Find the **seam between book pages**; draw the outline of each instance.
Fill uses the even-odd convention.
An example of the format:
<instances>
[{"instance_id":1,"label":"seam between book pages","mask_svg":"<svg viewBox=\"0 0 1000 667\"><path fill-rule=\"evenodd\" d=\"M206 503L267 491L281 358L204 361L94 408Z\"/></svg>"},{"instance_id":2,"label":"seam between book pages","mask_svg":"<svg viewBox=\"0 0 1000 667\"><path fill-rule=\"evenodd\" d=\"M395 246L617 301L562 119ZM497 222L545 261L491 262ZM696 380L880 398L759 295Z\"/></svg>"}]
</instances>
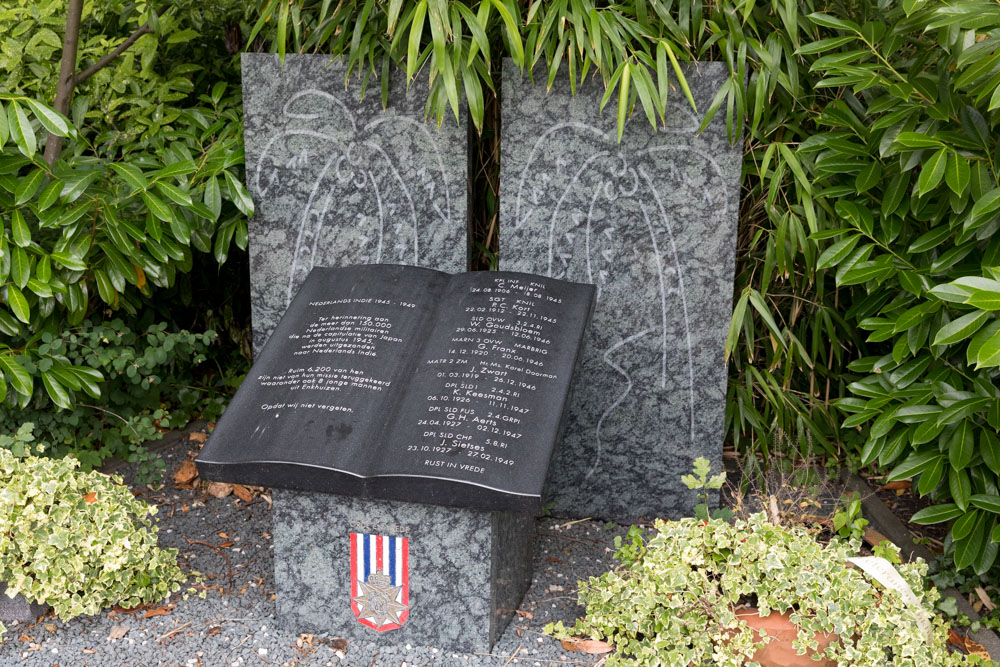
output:
<instances>
[{"instance_id":1,"label":"seam between book pages","mask_svg":"<svg viewBox=\"0 0 1000 667\"><path fill-rule=\"evenodd\" d=\"M526 493L510 491L474 482L445 477L426 475L416 475L401 473L389 473L366 476L354 472L331 467L300 462L261 460L243 461L237 465L264 464L270 464L290 466L300 466L323 469L345 474L361 479L368 479L398 477L409 477L423 479L433 479L474 486L506 494L527 497L540 497L539 494ZM199 460L200 463L207 465L231 466L233 463Z\"/></svg>"}]
</instances>

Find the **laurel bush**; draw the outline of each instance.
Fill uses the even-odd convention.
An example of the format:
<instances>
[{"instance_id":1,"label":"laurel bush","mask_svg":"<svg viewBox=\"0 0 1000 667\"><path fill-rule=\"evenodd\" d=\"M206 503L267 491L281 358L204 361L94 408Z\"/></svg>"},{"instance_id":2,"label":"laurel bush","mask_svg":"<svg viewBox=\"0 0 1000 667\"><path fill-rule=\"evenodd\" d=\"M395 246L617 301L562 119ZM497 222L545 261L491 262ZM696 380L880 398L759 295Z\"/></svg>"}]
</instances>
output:
<instances>
[{"instance_id":1,"label":"laurel bush","mask_svg":"<svg viewBox=\"0 0 1000 667\"><path fill-rule=\"evenodd\" d=\"M158 529L151 518L157 508L135 499L120 477L76 470L80 462L71 457L56 459L38 457L29 452L44 451L45 445L32 444L31 425L25 425L13 436L0 436L0 553L0 581L6 582L8 596L20 594L34 602L50 604L63 621L84 614L93 615L110 606L134 607L142 603L161 601L180 588L189 577L178 568L176 549L161 549L156 542Z\"/></svg>"},{"instance_id":2,"label":"laurel bush","mask_svg":"<svg viewBox=\"0 0 1000 667\"><path fill-rule=\"evenodd\" d=\"M568 630L560 623L547 625L546 632L562 638L582 634L611 643L616 648L607 666L744 665L765 642L737 616L736 607L751 601L763 617L773 611L788 612L801 631L794 647L806 651L815 633L834 633L839 636L824 654L844 666L898 665L905 666L981 664L978 658L950 653L947 647L948 625L932 611L939 596L935 589L923 587L928 565L922 561L895 566L920 600L920 608L908 606L897 593L869 580L861 571L847 567L846 559L857 554L858 542L835 539L823 545L806 529L773 525L762 512L733 522L690 518L655 522L656 534L645 544L640 529L633 527L626 540L616 539L621 567L580 583L579 600L587 614ZM933 633L929 639L917 625L918 613L932 616Z\"/></svg>"}]
</instances>

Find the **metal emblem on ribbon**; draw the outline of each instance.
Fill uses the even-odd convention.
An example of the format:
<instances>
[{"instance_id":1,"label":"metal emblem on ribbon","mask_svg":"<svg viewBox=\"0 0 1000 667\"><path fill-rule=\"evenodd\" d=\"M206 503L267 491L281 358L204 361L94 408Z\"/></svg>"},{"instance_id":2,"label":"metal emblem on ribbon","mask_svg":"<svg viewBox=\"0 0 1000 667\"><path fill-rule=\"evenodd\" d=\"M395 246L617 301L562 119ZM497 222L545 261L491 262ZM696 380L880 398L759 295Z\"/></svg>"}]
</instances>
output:
<instances>
[{"instance_id":1,"label":"metal emblem on ribbon","mask_svg":"<svg viewBox=\"0 0 1000 667\"><path fill-rule=\"evenodd\" d=\"M359 622L379 632L400 628L406 621L409 611L408 538L357 533L351 532L350 536L351 574L351 607Z\"/></svg>"}]
</instances>

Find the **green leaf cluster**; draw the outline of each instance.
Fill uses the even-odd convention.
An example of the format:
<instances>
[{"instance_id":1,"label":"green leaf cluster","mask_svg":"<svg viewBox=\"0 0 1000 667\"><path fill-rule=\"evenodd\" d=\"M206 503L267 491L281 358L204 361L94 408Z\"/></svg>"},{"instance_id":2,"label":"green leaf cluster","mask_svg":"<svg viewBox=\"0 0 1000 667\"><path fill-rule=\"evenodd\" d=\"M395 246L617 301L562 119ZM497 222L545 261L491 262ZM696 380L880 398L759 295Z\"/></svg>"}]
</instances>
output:
<instances>
[{"instance_id":1,"label":"green leaf cluster","mask_svg":"<svg viewBox=\"0 0 1000 667\"><path fill-rule=\"evenodd\" d=\"M889 480L915 478L915 490L943 503L917 516L921 522L955 519L948 542L957 567L984 573L996 562L999 541L1000 393L996 382L1000 356L1000 282L996 281L1000 259L1000 220L997 185L1000 75L989 73L1000 57L1000 13L988 3L972 2L953 7L932 3L903 4L881 14L849 20L813 13L808 20L824 30L819 40L803 45L819 88L837 88L844 97L825 104L817 119L822 128L798 145L795 156L809 180L795 183L796 197L822 210L811 237L823 247L814 266L833 279L847 321L866 333L847 369L853 376L836 404L845 415L842 427L857 430L860 462L886 468Z\"/></svg>"},{"instance_id":2,"label":"green leaf cluster","mask_svg":"<svg viewBox=\"0 0 1000 667\"><path fill-rule=\"evenodd\" d=\"M816 645L812 638L817 632L837 635L824 655L840 665L946 665L981 664L980 659L948 651L948 623L933 614L938 591L924 586L927 564L921 561L895 566L919 600L919 607L906 604L899 593L871 581L861 571L847 566L846 559L856 554L857 543L836 539L823 546L807 530L772 525L762 512L734 522L688 518L677 521L655 521L655 533L644 546L635 526L616 556L622 561L618 568L580 583L579 600L587 612L572 628L550 624L546 631L561 637L574 635L609 641L615 648L607 661L608 666L744 665L765 642L741 617L740 605L753 601L762 617L774 611L788 613L801 632L792 645L803 653ZM933 632L928 638L917 624L918 615L933 617Z\"/></svg>"},{"instance_id":3,"label":"green leaf cluster","mask_svg":"<svg viewBox=\"0 0 1000 667\"><path fill-rule=\"evenodd\" d=\"M19 368L26 377L41 376L42 382L34 388L34 398L24 409L0 412L0 432L13 432L25 421L33 423L39 438L49 443L45 453L50 456L74 455L86 471L112 457L139 463L139 481L154 481L163 470L163 462L148 453L144 443L159 439L165 430L182 426L195 414L211 420L221 414L229 388L210 385L196 373L213 354L211 347L219 339L214 331L199 333L169 330L166 323L151 324L135 331L118 318L106 323L84 322L77 326L64 328L55 335L44 331L30 354L16 355L8 365ZM51 402L64 406L63 411L52 410Z\"/></svg>"},{"instance_id":4,"label":"green leaf cluster","mask_svg":"<svg viewBox=\"0 0 1000 667\"><path fill-rule=\"evenodd\" d=\"M116 2L85 6L77 63L78 71L91 66L148 21L154 32L142 36L117 59L76 86L68 118L50 108L58 77L66 8L63 0L15 0L0 11L0 72L4 72L0 91L0 398L1 412L50 404L58 409L71 410L81 395L101 392L101 374L86 362L41 366L43 335L55 336L89 318L138 317L160 291L173 287L179 274L191 271L200 252L224 264L233 245L247 248L246 218L254 207L241 181L243 165L241 103L236 64L217 34L227 20L238 21L244 8L237 1L210 4L179 1L157 11L150 4ZM61 158L50 166L40 155L49 133L66 138Z\"/></svg>"},{"instance_id":5,"label":"green leaf cluster","mask_svg":"<svg viewBox=\"0 0 1000 667\"><path fill-rule=\"evenodd\" d=\"M540 63L550 89L561 66L567 66L573 90L591 74L599 76L607 89L601 107L615 99L620 138L627 117L639 106L654 127L664 121L669 93L683 94L693 107L695 103L679 63L704 55L711 42L704 40L710 30L699 7L694 12L686 1L679 12L668 3L641 0L612 4L587 0L524 3L511 0L454 1L450 0L353 0L336 4L306 0L257 0L258 18L250 36L264 35L277 53L318 51L347 59L347 76L361 75L364 86L380 80L383 103L388 102L388 70L393 63L406 72L408 82L420 73L426 75L431 88L426 111L441 123L449 111L457 118L463 97L474 125L482 131L487 97L496 93L495 82L502 58L509 57L516 68L533 72ZM706 41L699 51L692 44Z\"/></svg>"},{"instance_id":6,"label":"green leaf cluster","mask_svg":"<svg viewBox=\"0 0 1000 667\"><path fill-rule=\"evenodd\" d=\"M178 568L176 549L161 549L157 543L157 529L151 518L157 508L135 499L119 477L75 470L80 463L72 457L59 459L41 458L27 454L16 456L11 451L32 441L30 427L25 427L14 437L0 435L0 524L6 528L0 532L0 580L6 584L9 596L20 594L32 601L51 605L63 621L84 614L93 615L114 604L129 608L148 602L160 602L179 589L189 577Z\"/></svg>"}]
</instances>

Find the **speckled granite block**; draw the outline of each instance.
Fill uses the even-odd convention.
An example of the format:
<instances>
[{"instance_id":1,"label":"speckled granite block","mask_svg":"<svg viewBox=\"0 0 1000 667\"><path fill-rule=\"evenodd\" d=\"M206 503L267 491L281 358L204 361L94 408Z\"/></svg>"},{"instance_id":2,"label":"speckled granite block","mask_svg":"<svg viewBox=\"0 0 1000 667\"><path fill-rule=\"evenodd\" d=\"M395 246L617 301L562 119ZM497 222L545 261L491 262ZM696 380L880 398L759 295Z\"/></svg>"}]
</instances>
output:
<instances>
[{"instance_id":1,"label":"speckled granite block","mask_svg":"<svg viewBox=\"0 0 1000 667\"><path fill-rule=\"evenodd\" d=\"M48 605L31 603L23 595L17 595L10 599L6 593L6 584L0 582L0 622L32 622L48 611Z\"/></svg>"},{"instance_id":2,"label":"speckled granite block","mask_svg":"<svg viewBox=\"0 0 1000 667\"><path fill-rule=\"evenodd\" d=\"M667 127L655 133L640 109L629 119L621 144L616 141L616 114L598 112L604 87L591 78L572 97L565 69L548 93L505 62L503 78L500 269L529 272L598 285L597 304L572 399L565 436L549 467L548 495L557 499L556 513L569 516L593 516L625 523L643 517L687 515L698 499L679 482L697 456L704 456L721 470L726 378L724 347L731 312L742 150L728 141L722 112L702 134L697 133L701 116L694 114L678 87L670 92ZM723 63L702 63L685 71L699 110L705 110L729 73Z\"/></svg>"},{"instance_id":3,"label":"speckled granite block","mask_svg":"<svg viewBox=\"0 0 1000 667\"><path fill-rule=\"evenodd\" d=\"M274 542L278 616L281 623L293 632L326 633L352 641L398 644L431 645L448 651L489 652L517 608L531 581L531 551L535 523L530 515L485 512L274 489ZM408 538L408 607L405 621L400 628L379 632L360 623L352 609L351 598L351 532Z\"/></svg>"},{"instance_id":4,"label":"speckled granite block","mask_svg":"<svg viewBox=\"0 0 1000 667\"><path fill-rule=\"evenodd\" d=\"M412 264L454 273L467 270L467 132L465 109L460 110L461 125L450 116L440 129L423 119L427 90L423 78L418 77L407 92L401 72L391 77L388 109L382 107L379 81L371 81L364 99L360 100L360 82L355 75L345 91L343 63L322 55L288 54L282 67L276 54L242 54L245 147L248 188L255 202L255 215L249 226L254 350L258 353L312 267L376 263Z\"/></svg>"}]
</instances>

